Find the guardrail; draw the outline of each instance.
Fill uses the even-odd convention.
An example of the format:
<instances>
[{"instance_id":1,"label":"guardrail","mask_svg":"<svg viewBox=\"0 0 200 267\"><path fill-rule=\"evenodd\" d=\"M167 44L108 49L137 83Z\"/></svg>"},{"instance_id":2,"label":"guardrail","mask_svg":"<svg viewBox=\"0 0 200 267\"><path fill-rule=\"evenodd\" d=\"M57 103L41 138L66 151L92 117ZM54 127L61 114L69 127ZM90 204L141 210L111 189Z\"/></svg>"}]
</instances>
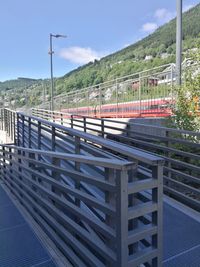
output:
<instances>
[{"instance_id":1,"label":"guardrail","mask_svg":"<svg viewBox=\"0 0 200 267\"><path fill-rule=\"evenodd\" d=\"M175 64L172 63L151 69L121 77L85 88L72 90L68 93L62 94L54 97L54 105L56 110L73 114L101 118L119 118L126 117L124 118L135 117L166 117L172 115L172 106L175 106L176 94L173 86L176 84L176 73ZM188 72L198 75L199 64L188 65L186 60L183 64L182 81L184 84ZM43 102L37 108L49 109L49 102Z\"/></svg>"},{"instance_id":2,"label":"guardrail","mask_svg":"<svg viewBox=\"0 0 200 267\"><path fill-rule=\"evenodd\" d=\"M106 138L110 138L116 141L155 153L161 156L165 159L164 174L164 192L185 204L199 211L200 211L200 166L200 133L196 132L180 130L172 128L162 127L121 121L117 120L92 118L91 117L72 115L65 113L53 112L46 110L41 110L33 109L32 111L35 116L42 117L46 119L54 121L63 125L67 125L72 128L76 128L85 132L91 132Z\"/></svg>"},{"instance_id":3,"label":"guardrail","mask_svg":"<svg viewBox=\"0 0 200 267\"><path fill-rule=\"evenodd\" d=\"M136 101L138 102L130 112L140 114L144 112L148 107L153 106L156 99L161 98L164 100L173 97L173 86L176 79L175 64L167 64L161 66L135 73L114 79L98 84L84 88L75 89L68 93L62 94L54 97L54 105L57 110L65 109L65 112L90 116L95 115L98 117L102 117L106 114L112 116L119 117L126 116L127 103L131 101ZM49 108L49 102L44 102L38 107L43 108ZM159 113L159 108L154 108L154 112ZM113 111L108 111L108 104Z\"/></svg>"},{"instance_id":4,"label":"guardrail","mask_svg":"<svg viewBox=\"0 0 200 267\"><path fill-rule=\"evenodd\" d=\"M10 189L18 198L63 253L74 266L120 266L138 266L142 264L150 266L162 266L162 177L163 159L137 149L128 147L122 144L73 129L39 118L21 113L17 113L16 137L18 146L0 145L0 158L1 178Z\"/></svg>"}]
</instances>

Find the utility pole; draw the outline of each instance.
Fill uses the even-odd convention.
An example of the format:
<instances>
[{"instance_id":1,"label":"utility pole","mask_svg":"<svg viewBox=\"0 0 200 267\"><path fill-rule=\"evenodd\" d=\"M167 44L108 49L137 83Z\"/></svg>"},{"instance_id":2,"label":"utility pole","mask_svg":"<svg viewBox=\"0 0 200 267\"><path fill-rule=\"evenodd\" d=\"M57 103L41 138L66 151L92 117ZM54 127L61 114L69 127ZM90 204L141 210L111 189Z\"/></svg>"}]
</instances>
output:
<instances>
[{"instance_id":1,"label":"utility pole","mask_svg":"<svg viewBox=\"0 0 200 267\"><path fill-rule=\"evenodd\" d=\"M51 33L50 36L50 52L49 50L50 57L50 61L51 77L51 111L55 110L54 109L53 103L54 93L54 86L53 71L53 60L52 56L54 52L53 53L52 46L52 39L53 35Z\"/></svg>"},{"instance_id":2,"label":"utility pole","mask_svg":"<svg viewBox=\"0 0 200 267\"><path fill-rule=\"evenodd\" d=\"M182 62L182 0L176 0L177 4L177 15L176 32L176 79L177 85L181 85L181 81L182 65L181 66Z\"/></svg>"}]
</instances>

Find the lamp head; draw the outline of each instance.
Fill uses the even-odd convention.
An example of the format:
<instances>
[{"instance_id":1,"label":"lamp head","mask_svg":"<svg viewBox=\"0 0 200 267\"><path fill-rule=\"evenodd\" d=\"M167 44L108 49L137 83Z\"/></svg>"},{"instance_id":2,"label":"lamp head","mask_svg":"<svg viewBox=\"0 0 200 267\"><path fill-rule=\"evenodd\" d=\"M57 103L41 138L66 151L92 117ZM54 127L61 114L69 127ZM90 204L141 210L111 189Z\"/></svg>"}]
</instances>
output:
<instances>
[{"instance_id":1,"label":"lamp head","mask_svg":"<svg viewBox=\"0 0 200 267\"><path fill-rule=\"evenodd\" d=\"M67 36L66 35L56 34L57 35L52 34L50 35L56 38L66 38Z\"/></svg>"}]
</instances>

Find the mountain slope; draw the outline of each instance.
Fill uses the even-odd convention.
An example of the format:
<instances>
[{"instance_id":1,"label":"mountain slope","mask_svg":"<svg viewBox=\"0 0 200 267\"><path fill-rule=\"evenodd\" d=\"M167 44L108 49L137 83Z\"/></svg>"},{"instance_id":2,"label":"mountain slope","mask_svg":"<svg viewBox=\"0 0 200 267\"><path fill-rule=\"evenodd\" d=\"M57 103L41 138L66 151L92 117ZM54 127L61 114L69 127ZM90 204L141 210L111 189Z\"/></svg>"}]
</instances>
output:
<instances>
[{"instance_id":1,"label":"mountain slope","mask_svg":"<svg viewBox=\"0 0 200 267\"><path fill-rule=\"evenodd\" d=\"M13 80L9 80L2 82L0 82L0 90L7 90L5 91L14 89L17 89L15 90L20 89L31 86L32 85L40 83L41 81L40 79L24 78L20 78Z\"/></svg>"},{"instance_id":2,"label":"mountain slope","mask_svg":"<svg viewBox=\"0 0 200 267\"><path fill-rule=\"evenodd\" d=\"M152 34L132 45L103 58L99 61L91 62L74 70L55 80L56 90L55 94L59 94L67 92L100 83L107 80L116 78L120 76L127 75L132 73L175 61L176 22L175 18L173 20L159 28ZM49 81L47 80L18 79L19 80L8 81L0 84L0 94L3 92L4 99L9 98L8 94L12 95L12 98L19 99L19 97L24 98L28 99L26 91L29 91L31 95L29 98L29 105L40 104L44 99L43 94L48 95L46 100L50 99L48 94L50 87ZM200 15L200 4L183 14L183 51L196 47L197 37L200 32L200 25L199 21ZM8 93L13 89L18 89L19 95ZM152 56L151 60L145 60L145 56ZM17 101L23 103L26 101ZM44 89L44 82L45 84L46 89ZM26 90L27 86L30 90ZM7 93L4 92L8 89Z\"/></svg>"},{"instance_id":3,"label":"mountain slope","mask_svg":"<svg viewBox=\"0 0 200 267\"><path fill-rule=\"evenodd\" d=\"M138 71L175 61L176 24L176 20L174 18L173 20L159 28L152 34L138 42L128 47L99 60L101 61L95 61L94 63L90 63L75 70L65 75L65 76L57 80L58 93L69 91L76 87L76 89L99 83L106 80ZM186 51L191 48L195 47L196 38L200 32L200 25L199 21L200 15L200 4L183 14L183 51ZM152 60L144 61L145 57L149 55L153 56ZM160 57L165 53L167 57L163 59Z\"/></svg>"}]
</instances>

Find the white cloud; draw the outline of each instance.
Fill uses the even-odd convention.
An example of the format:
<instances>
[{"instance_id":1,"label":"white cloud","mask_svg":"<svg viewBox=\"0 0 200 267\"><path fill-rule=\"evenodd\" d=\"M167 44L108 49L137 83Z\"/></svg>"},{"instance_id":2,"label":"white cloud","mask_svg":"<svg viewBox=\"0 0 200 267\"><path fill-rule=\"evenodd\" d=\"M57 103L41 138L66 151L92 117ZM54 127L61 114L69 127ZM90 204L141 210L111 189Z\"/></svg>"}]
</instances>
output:
<instances>
[{"instance_id":1,"label":"white cloud","mask_svg":"<svg viewBox=\"0 0 200 267\"><path fill-rule=\"evenodd\" d=\"M123 48L125 48L131 45L131 43L127 43L123 45Z\"/></svg>"},{"instance_id":2,"label":"white cloud","mask_svg":"<svg viewBox=\"0 0 200 267\"><path fill-rule=\"evenodd\" d=\"M73 47L65 48L61 50L59 54L60 56L61 57L70 61L73 63L80 64L85 64L89 62L94 61L95 59L99 60L99 59L107 54L108 53L103 52L99 52L94 50L89 47L86 48L82 47L75 46Z\"/></svg>"},{"instance_id":3,"label":"white cloud","mask_svg":"<svg viewBox=\"0 0 200 267\"><path fill-rule=\"evenodd\" d=\"M176 11L171 11L164 8L160 8L155 11L154 16L157 20L157 22L159 25L162 24L169 22L171 20L176 17ZM185 12L189 10L190 9L196 5L194 4L190 4L186 5L183 5L183 12Z\"/></svg>"},{"instance_id":4,"label":"white cloud","mask_svg":"<svg viewBox=\"0 0 200 267\"><path fill-rule=\"evenodd\" d=\"M170 21L172 19L176 16L176 12L172 12L164 8L160 8L162 9L157 9L155 12L154 17L158 20L159 24L163 24Z\"/></svg>"},{"instance_id":5,"label":"white cloud","mask_svg":"<svg viewBox=\"0 0 200 267\"><path fill-rule=\"evenodd\" d=\"M163 8L159 8L161 9L157 9L154 14L154 18L155 22L149 22L145 23L142 27L142 31L147 33L151 33L152 32L158 28L158 26L162 25L168 22L174 18L176 17L176 11L171 11L167 9ZM183 5L183 12L185 12L189 10L190 9L196 5L194 4L189 4L187 5Z\"/></svg>"},{"instance_id":6,"label":"white cloud","mask_svg":"<svg viewBox=\"0 0 200 267\"><path fill-rule=\"evenodd\" d=\"M145 23L142 27L142 31L150 33L151 32L155 31L158 27L159 26L155 23L147 22L149 23Z\"/></svg>"},{"instance_id":7,"label":"white cloud","mask_svg":"<svg viewBox=\"0 0 200 267\"><path fill-rule=\"evenodd\" d=\"M183 8L183 12L185 12L194 7L196 5L194 4L187 4L189 5L184 5Z\"/></svg>"}]
</instances>

